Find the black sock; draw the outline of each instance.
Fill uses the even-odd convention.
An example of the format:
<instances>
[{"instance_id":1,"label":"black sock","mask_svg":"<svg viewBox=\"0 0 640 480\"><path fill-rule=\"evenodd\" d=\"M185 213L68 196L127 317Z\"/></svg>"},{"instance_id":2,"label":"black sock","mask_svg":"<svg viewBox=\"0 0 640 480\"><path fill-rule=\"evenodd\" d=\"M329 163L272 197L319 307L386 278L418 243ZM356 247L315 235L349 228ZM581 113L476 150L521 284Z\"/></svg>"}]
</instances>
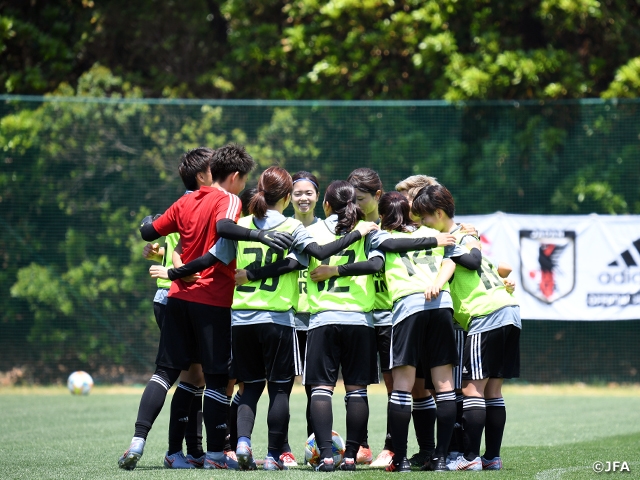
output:
<instances>
[{"instance_id":1,"label":"black sock","mask_svg":"<svg viewBox=\"0 0 640 480\"><path fill-rule=\"evenodd\" d=\"M204 386L197 387L191 405L191 409L189 413L189 421L188 421L185 433L185 441L187 449L187 453L197 458L203 454L203 447L202 443L203 433L203 417L202 410Z\"/></svg>"},{"instance_id":2,"label":"black sock","mask_svg":"<svg viewBox=\"0 0 640 480\"><path fill-rule=\"evenodd\" d=\"M465 451L462 427L463 399L463 395L459 393L456 393L456 422L454 426L453 434L449 445L448 452L463 452Z\"/></svg>"},{"instance_id":3,"label":"black sock","mask_svg":"<svg viewBox=\"0 0 640 480\"><path fill-rule=\"evenodd\" d=\"M436 403L432 396L422 398L413 400L413 408L412 413L415 432L420 451L427 451L431 452L435 451L435 433L436 411Z\"/></svg>"},{"instance_id":4,"label":"black sock","mask_svg":"<svg viewBox=\"0 0 640 480\"><path fill-rule=\"evenodd\" d=\"M320 388L313 388L311 395L310 410L313 428L315 434L316 444L319 451L321 459L326 458L333 458L332 449L332 424L333 420L332 409L332 397L333 393L331 390Z\"/></svg>"},{"instance_id":5,"label":"black sock","mask_svg":"<svg viewBox=\"0 0 640 480\"><path fill-rule=\"evenodd\" d=\"M196 386L181 381L175 391L173 397L171 404L169 426L169 435L168 454L170 455L182 451L183 439L185 439L186 430L190 419L191 408L197 388Z\"/></svg>"},{"instance_id":6,"label":"black sock","mask_svg":"<svg viewBox=\"0 0 640 480\"><path fill-rule=\"evenodd\" d=\"M463 427L465 448L464 455L466 459L470 461L479 456L481 439L485 424L486 417L485 404L484 398L478 397L469 397L465 396L463 402Z\"/></svg>"},{"instance_id":7,"label":"black sock","mask_svg":"<svg viewBox=\"0 0 640 480\"><path fill-rule=\"evenodd\" d=\"M228 422L229 428L229 445L230 449L234 451L237 449L238 429L237 423L238 413L238 408L242 395L238 390L233 397L229 410L229 418Z\"/></svg>"},{"instance_id":8,"label":"black sock","mask_svg":"<svg viewBox=\"0 0 640 480\"><path fill-rule=\"evenodd\" d=\"M393 447L394 457L400 459L407 456L407 446L409 425L411 418L411 409L412 401L410 392L393 390L389 399L388 413L390 421L391 433Z\"/></svg>"},{"instance_id":9,"label":"black sock","mask_svg":"<svg viewBox=\"0 0 640 480\"><path fill-rule=\"evenodd\" d=\"M383 447L383 450L386 450L393 451L393 446L391 432L390 428L389 405L389 401L391 394L389 393L386 395L388 396L387 409L386 432L385 439Z\"/></svg>"},{"instance_id":10,"label":"black sock","mask_svg":"<svg viewBox=\"0 0 640 480\"><path fill-rule=\"evenodd\" d=\"M437 413L437 442L436 449L433 457L445 459L455 424L456 414L455 391L438 392L436 397Z\"/></svg>"},{"instance_id":11,"label":"black sock","mask_svg":"<svg viewBox=\"0 0 640 480\"><path fill-rule=\"evenodd\" d=\"M355 459L361 444L365 439L367 432L369 413L369 407L367 393L367 388L350 391L346 393L345 397L346 417L346 445L344 457Z\"/></svg>"},{"instance_id":12,"label":"black sock","mask_svg":"<svg viewBox=\"0 0 640 480\"><path fill-rule=\"evenodd\" d=\"M269 407L267 416L268 434L268 449L270 453L277 454L276 460L282 452L287 435L289 419L289 398L293 384L292 380L283 383L269 382L267 387L269 396Z\"/></svg>"},{"instance_id":13,"label":"black sock","mask_svg":"<svg viewBox=\"0 0 640 480\"><path fill-rule=\"evenodd\" d=\"M140 401L137 419L135 425L134 437L146 439L149 432L154 422L161 410L164 404L168 390L179 377L180 370L161 367L157 367L155 372L146 386Z\"/></svg>"},{"instance_id":14,"label":"black sock","mask_svg":"<svg viewBox=\"0 0 640 480\"><path fill-rule=\"evenodd\" d=\"M238 438L243 437L251 438L254 426L258 402L265 386L265 381L250 383L244 383L244 390L239 403L237 413L237 434Z\"/></svg>"},{"instance_id":15,"label":"black sock","mask_svg":"<svg viewBox=\"0 0 640 480\"><path fill-rule=\"evenodd\" d=\"M500 452L503 435L506 422L506 409L504 400L501 396L500 398L486 399L486 411L485 434L485 458L489 460L494 458L500 456Z\"/></svg>"},{"instance_id":16,"label":"black sock","mask_svg":"<svg viewBox=\"0 0 640 480\"><path fill-rule=\"evenodd\" d=\"M307 431L307 438L313 433L313 429L312 425L310 408L311 400L311 390L312 392L311 386L307 385L305 385L305 392L307 399L306 411Z\"/></svg>"},{"instance_id":17,"label":"black sock","mask_svg":"<svg viewBox=\"0 0 640 480\"><path fill-rule=\"evenodd\" d=\"M212 452L222 452L224 448L228 416L230 398L226 393L228 380L228 376L223 374L205 374L206 387L204 391L203 408L203 419L206 431L207 451Z\"/></svg>"}]
</instances>

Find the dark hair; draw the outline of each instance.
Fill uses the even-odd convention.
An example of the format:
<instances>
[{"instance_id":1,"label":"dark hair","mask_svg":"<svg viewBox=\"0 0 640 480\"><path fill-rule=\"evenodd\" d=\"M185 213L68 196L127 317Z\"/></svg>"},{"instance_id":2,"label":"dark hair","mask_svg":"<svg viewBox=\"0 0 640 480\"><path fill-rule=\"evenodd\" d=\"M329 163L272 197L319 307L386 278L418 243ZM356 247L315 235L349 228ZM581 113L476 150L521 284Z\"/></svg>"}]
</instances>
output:
<instances>
[{"instance_id":1,"label":"dark hair","mask_svg":"<svg viewBox=\"0 0 640 480\"><path fill-rule=\"evenodd\" d=\"M249 211L257 218L263 218L269 206L273 206L281 199L291 193L293 186L292 179L289 173L283 168L276 166L272 166L265 170L261 175L258 182L257 191L249 203Z\"/></svg>"},{"instance_id":2,"label":"dark hair","mask_svg":"<svg viewBox=\"0 0 640 480\"><path fill-rule=\"evenodd\" d=\"M256 164L252 157L248 154L243 146L235 144L229 144L216 150L210 162L211 168L212 178L214 182L222 182L231 174L238 172L242 175L246 175L254 169Z\"/></svg>"},{"instance_id":3,"label":"dark hair","mask_svg":"<svg viewBox=\"0 0 640 480\"><path fill-rule=\"evenodd\" d=\"M210 168L210 163L211 159L215 153L215 150L205 147L199 147L188 151L181 156L178 171L187 190L191 190L194 191L198 189L197 176L198 173L205 172Z\"/></svg>"},{"instance_id":4,"label":"dark hair","mask_svg":"<svg viewBox=\"0 0 640 480\"><path fill-rule=\"evenodd\" d=\"M441 184L425 186L421 189L413 200L411 210L416 215L421 216L427 214L433 214L436 210L440 209L447 214L449 218L453 218L455 214L455 203L451 194L447 188Z\"/></svg>"},{"instance_id":5,"label":"dark hair","mask_svg":"<svg viewBox=\"0 0 640 480\"><path fill-rule=\"evenodd\" d=\"M355 189L375 195L378 190L383 191L383 185L377 172L369 168L358 168L351 172L347 180Z\"/></svg>"},{"instance_id":6,"label":"dark hair","mask_svg":"<svg viewBox=\"0 0 640 480\"><path fill-rule=\"evenodd\" d=\"M398 192L388 192L381 196L378 206L378 210L381 216L381 222L380 227L385 230L390 231L411 232L411 227L417 225L412 221L409 214L410 210L409 203L405 196Z\"/></svg>"},{"instance_id":7,"label":"dark hair","mask_svg":"<svg viewBox=\"0 0 640 480\"><path fill-rule=\"evenodd\" d=\"M292 175L292 180L294 184L298 181L303 181L303 180L311 182L314 186L316 193L319 193L320 188L319 183L315 175L309 172L305 171L300 171Z\"/></svg>"},{"instance_id":8,"label":"dark hair","mask_svg":"<svg viewBox=\"0 0 640 480\"><path fill-rule=\"evenodd\" d=\"M364 219L364 214L356 202L356 194L353 186L349 182L338 180L331 183L328 187L325 194L324 201L329 204L333 212L338 215L338 222L336 229L336 234L348 233L354 228L358 221Z\"/></svg>"},{"instance_id":9,"label":"dark hair","mask_svg":"<svg viewBox=\"0 0 640 480\"><path fill-rule=\"evenodd\" d=\"M256 186L251 187L246 187L243 191L239 196L242 203L242 215L247 216L250 214L249 207L250 202L257 192Z\"/></svg>"}]
</instances>

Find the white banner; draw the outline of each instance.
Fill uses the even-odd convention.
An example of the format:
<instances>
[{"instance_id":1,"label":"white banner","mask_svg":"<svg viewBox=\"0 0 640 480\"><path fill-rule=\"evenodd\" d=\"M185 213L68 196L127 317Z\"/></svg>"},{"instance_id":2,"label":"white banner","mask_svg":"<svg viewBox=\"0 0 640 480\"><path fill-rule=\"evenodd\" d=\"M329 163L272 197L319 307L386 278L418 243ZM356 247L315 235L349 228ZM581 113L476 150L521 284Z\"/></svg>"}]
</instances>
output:
<instances>
[{"instance_id":1,"label":"white banner","mask_svg":"<svg viewBox=\"0 0 640 480\"><path fill-rule=\"evenodd\" d=\"M523 319L574 320L621 320L640 319L640 216L625 215L617 216L600 215L572 216L514 215L499 212L491 215L456 216L455 221L473 224L480 233L484 255L494 261L507 263L514 269L509 277L517 282L515 294L520 304Z\"/></svg>"}]
</instances>

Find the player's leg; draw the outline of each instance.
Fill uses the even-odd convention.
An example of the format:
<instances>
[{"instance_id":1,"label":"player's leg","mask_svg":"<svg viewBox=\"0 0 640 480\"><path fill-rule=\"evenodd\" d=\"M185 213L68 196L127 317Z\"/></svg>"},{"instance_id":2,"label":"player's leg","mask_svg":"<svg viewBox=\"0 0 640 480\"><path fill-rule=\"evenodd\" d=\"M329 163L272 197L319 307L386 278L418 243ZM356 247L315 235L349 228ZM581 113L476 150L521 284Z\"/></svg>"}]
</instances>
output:
<instances>
[{"instance_id":1,"label":"player's leg","mask_svg":"<svg viewBox=\"0 0 640 480\"><path fill-rule=\"evenodd\" d=\"M332 452L332 428L333 424L332 401L333 392L338 376L338 370L340 363L340 356L339 345L335 338L339 334L337 325L326 325L308 330L307 341L306 361L304 375L304 383L311 386L310 414L317 447L320 453L320 463L316 469L322 471L333 471L335 467Z\"/></svg>"},{"instance_id":2,"label":"player's leg","mask_svg":"<svg viewBox=\"0 0 640 480\"><path fill-rule=\"evenodd\" d=\"M168 390L178 378L181 370L188 370L192 357L189 349L190 339L189 331L185 329L186 315L184 302L170 298L167 304L165 317L162 327L156 362L157 368L147 385L140 401L134 436L128 450L119 458L118 463L121 468L133 470L142 455L147 435L164 404Z\"/></svg>"},{"instance_id":3,"label":"player's leg","mask_svg":"<svg viewBox=\"0 0 640 480\"><path fill-rule=\"evenodd\" d=\"M387 393L388 401L393 390L393 378L390 367L390 358L391 336L392 326L376 326L376 340L381 370ZM391 463L393 455L393 448L390 427L389 413L387 408L386 430L385 439L382 451L377 456L375 460L370 463L375 467L385 467Z\"/></svg>"},{"instance_id":4,"label":"player's leg","mask_svg":"<svg viewBox=\"0 0 640 480\"><path fill-rule=\"evenodd\" d=\"M419 360L419 353L424 336L425 324L425 312L418 312L394 324L392 331L392 345L390 365L392 369L393 381L393 389L389 401L388 411L394 455L392 463L386 467L387 471L410 471L410 464L407 458L407 448L409 424L411 419L412 400L411 393L415 380L415 373Z\"/></svg>"},{"instance_id":5,"label":"player's leg","mask_svg":"<svg viewBox=\"0 0 640 480\"><path fill-rule=\"evenodd\" d=\"M456 422L454 426L454 430L448 450L447 463L456 460L460 453L464 451L462 425L463 404L462 383L462 370L464 363L464 349L466 337L466 332L456 325L454 325L455 338L458 355L458 364L454 366L453 371L454 386L456 395Z\"/></svg>"},{"instance_id":6,"label":"player's leg","mask_svg":"<svg viewBox=\"0 0 640 480\"><path fill-rule=\"evenodd\" d=\"M233 325L232 330L232 348L234 365L237 376L243 380L243 391L237 407L237 439L236 454L241 470L253 470L257 467L253 457L251 440L255 423L258 402L264 390L266 383L265 370L262 347L260 340L260 330L263 325Z\"/></svg>"},{"instance_id":7,"label":"player's leg","mask_svg":"<svg viewBox=\"0 0 640 480\"><path fill-rule=\"evenodd\" d=\"M425 366L430 368L432 382L436 392L437 436L436 448L430 463L425 469L438 471L446 470L446 457L456 418L456 406L452 368L457 362L457 355L451 310L443 307L443 309L428 310L429 316L424 353L426 354L422 360Z\"/></svg>"},{"instance_id":8,"label":"player's leg","mask_svg":"<svg viewBox=\"0 0 640 480\"><path fill-rule=\"evenodd\" d=\"M419 451L409 459L410 463L414 466L422 466L427 462L429 462L435 450L435 434L436 412L436 405L434 397L427 388L424 370L422 366L422 362L419 362L416 371L416 377L412 391L412 415L415 432L419 448ZM430 373L428 369L429 377L429 387L433 389Z\"/></svg>"},{"instance_id":9,"label":"player's leg","mask_svg":"<svg viewBox=\"0 0 640 480\"><path fill-rule=\"evenodd\" d=\"M268 452L264 462L264 470L282 470L288 468L281 457L285 451L285 443L287 439L290 412L289 407L289 401L295 375L301 371L297 339L294 327L276 324L262 324L261 329L261 340L265 370L268 383L269 404L267 417L268 435Z\"/></svg>"},{"instance_id":10,"label":"player's leg","mask_svg":"<svg viewBox=\"0 0 640 480\"><path fill-rule=\"evenodd\" d=\"M342 372L346 393L345 397L346 417L346 445L343 462L340 466L341 470L353 471L356 467L356 457L362 442L366 436L369 416L369 407L367 393L367 386L378 381L378 373L376 339L375 329L366 326L354 325L343 325L341 339L341 358Z\"/></svg>"}]
</instances>

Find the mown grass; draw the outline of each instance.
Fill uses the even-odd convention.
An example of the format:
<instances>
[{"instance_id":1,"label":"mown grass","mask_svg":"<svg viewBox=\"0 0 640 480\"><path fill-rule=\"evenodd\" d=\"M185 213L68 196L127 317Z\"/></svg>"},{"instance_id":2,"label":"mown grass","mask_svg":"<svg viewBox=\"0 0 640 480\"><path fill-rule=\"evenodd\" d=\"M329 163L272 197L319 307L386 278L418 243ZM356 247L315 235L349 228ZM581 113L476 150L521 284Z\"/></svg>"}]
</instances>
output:
<instances>
[{"instance_id":1,"label":"mown grass","mask_svg":"<svg viewBox=\"0 0 640 480\"><path fill-rule=\"evenodd\" d=\"M132 472L120 470L115 461L128 445L132 433L142 388L98 387L87 397L73 397L63 388L0 388L0 479L115 479L197 478L246 477L270 479L277 477L304 479L320 475L303 466L286 472L175 471L162 469L162 460L166 445L168 422L168 401L150 434L144 454L137 468ZM640 478L640 387L590 387L578 386L515 386L505 388L508 418L502 454L505 467L503 471L478 473L464 472L434 473L417 471L406 475L427 478L445 475L478 475L504 478L565 479L591 478L597 475L591 468L595 461L627 461L631 471L623 478ZM386 396L379 386L370 392L369 438L373 450L380 451L384 438ZM290 439L296 457L302 459L305 434L304 410L306 399L301 389L296 388L292 397ZM256 458L266 454L266 403L261 400L253 441ZM334 428L344 434L343 391L338 387L334 399ZM362 468L355 473L337 472L333 475L376 479L393 475L380 470ZM418 446L411 435L408 449L413 453Z\"/></svg>"}]
</instances>

